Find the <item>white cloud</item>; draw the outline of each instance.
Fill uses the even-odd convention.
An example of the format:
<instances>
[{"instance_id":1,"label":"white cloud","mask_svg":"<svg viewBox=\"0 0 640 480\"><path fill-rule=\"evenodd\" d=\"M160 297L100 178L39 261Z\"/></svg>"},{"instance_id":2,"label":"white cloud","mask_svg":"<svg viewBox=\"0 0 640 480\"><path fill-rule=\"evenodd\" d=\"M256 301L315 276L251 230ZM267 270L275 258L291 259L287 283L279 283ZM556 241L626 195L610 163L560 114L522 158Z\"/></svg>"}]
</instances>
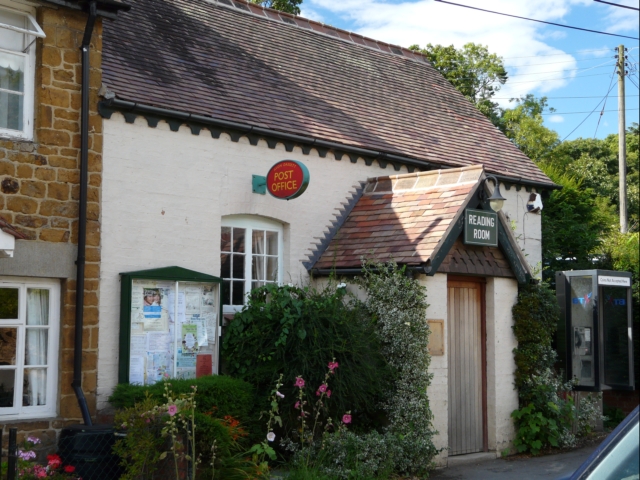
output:
<instances>
[{"instance_id":1,"label":"white cloud","mask_svg":"<svg viewBox=\"0 0 640 480\"><path fill-rule=\"evenodd\" d=\"M560 123L564 122L564 117L560 115L552 115L547 118L547 120L548 122L553 123Z\"/></svg>"},{"instance_id":2,"label":"white cloud","mask_svg":"<svg viewBox=\"0 0 640 480\"><path fill-rule=\"evenodd\" d=\"M312 20L323 23L325 23L325 20L323 16L316 10L312 8L307 8L304 2L301 6L301 12L300 16Z\"/></svg>"},{"instance_id":3,"label":"white cloud","mask_svg":"<svg viewBox=\"0 0 640 480\"><path fill-rule=\"evenodd\" d=\"M482 12L427 0L406 0L394 3L390 0L304 0L308 7L321 13L326 12L326 17L336 15L355 26L355 31L365 36L406 47L416 43L424 47L427 43L448 45L452 44L458 48L469 42L480 43L504 58L511 78L499 93L498 97L517 97L530 92L542 95L568 84L575 75L578 64L573 56L547 43L567 33L556 28L537 23ZM593 6L592 0L532 0L517 2L510 0L493 0L489 8L483 3L483 8L520 16L561 23L574 6ZM466 4L475 5L467 0Z\"/></svg>"},{"instance_id":4,"label":"white cloud","mask_svg":"<svg viewBox=\"0 0 640 480\"><path fill-rule=\"evenodd\" d=\"M612 6L599 4L599 13L604 13L604 18L605 30L612 33L637 32L638 28L638 11ZM631 6L637 8L639 2L632 0L623 0L615 3Z\"/></svg>"}]
</instances>

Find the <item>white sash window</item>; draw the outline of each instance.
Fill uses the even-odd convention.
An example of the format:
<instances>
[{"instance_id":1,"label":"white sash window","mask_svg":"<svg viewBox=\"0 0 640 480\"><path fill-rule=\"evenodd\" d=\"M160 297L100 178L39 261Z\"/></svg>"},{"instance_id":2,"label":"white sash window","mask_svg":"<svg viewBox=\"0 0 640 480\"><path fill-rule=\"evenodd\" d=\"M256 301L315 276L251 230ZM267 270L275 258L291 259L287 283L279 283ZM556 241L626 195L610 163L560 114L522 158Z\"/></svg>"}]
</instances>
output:
<instances>
[{"instance_id":1,"label":"white sash window","mask_svg":"<svg viewBox=\"0 0 640 480\"><path fill-rule=\"evenodd\" d=\"M222 221L221 244L221 276L224 280L223 295L223 312L232 312L241 310L246 301L247 296L251 290L265 285L269 283L282 283L282 245L283 228L282 224L259 217L243 215L224 217Z\"/></svg>"},{"instance_id":2,"label":"white sash window","mask_svg":"<svg viewBox=\"0 0 640 480\"><path fill-rule=\"evenodd\" d=\"M11 137L23 139L31 139L33 135L35 49L35 40L39 37L45 37L44 33L31 14L26 11L16 10L6 7L3 1L0 5L0 135L4 137Z\"/></svg>"},{"instance_id":3,"label":"white sash window","mask_svg":"<svg viewBox=\"0 0 640 480\"><path fill-rule=\"evenodd\" d=\"M0 416L3 420L32 418L54 416L56 412L56 400L58 361L60 290L59 282L53 280L0 278Z\"/></svg>"}]
</instances>

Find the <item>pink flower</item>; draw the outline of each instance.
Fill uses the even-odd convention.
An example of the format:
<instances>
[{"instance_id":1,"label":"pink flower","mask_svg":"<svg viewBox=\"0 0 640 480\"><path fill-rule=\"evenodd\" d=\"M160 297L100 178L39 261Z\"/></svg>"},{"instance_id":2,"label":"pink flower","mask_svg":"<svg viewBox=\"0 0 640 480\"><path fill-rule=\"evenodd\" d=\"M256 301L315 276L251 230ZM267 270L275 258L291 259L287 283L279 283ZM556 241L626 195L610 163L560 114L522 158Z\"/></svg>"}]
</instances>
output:
<instances>
[{"instance_id":1,"label":"pink flower","mask_svg":"<svg viewBox=\"0 0 640 480\"><path fill-rule=\"evenodd\" d=\"M327 398L330 398L331 396L331 392L332 394L331 390L327 390L326 393Z\"/></svg>"},{"instance_id":2,"label":"pink flower","mask_svg":"<svg viewBox=\"0 0 640 480\"><path fill-rule=\"evenodd\" d=\"M297 401L294 406L295 409L299 409L300 407L300 401Z\"/></svg>"},{"instance_id":3,"label":"pink flower","mask_svg":"<svg viewBox=\"0 0 640 480\"><path fill-rule=\"evenodd\" d=\"M294 386L300 388L304 388L305 384L305 382L303 378L301 377L296 377L296 382L295 380Z\"/></svg>"},{"instance_id":4,"label":"pink flower","mask_svg":"<svg viewBox=\"0 0 640 480\"><path fill-rule=\"evenodd\" d=\"M178 409L176 405L169 405L167 411L170 416L174 416L177 413Z\"/></svg>"},{"instance_id":5,"label":"pink flower","mask_svg":"<svg viewBox=\"0 0 640 480\"><path fill-rule=\"evenodd\" d=\"M285 398L285 395L281 393L278 391L276 391L276 396L280 398Z\"/></svg>"},{"instance_id":6,"label":"pink flower","mask_svg":"<svg viewBox=\"0 0 640 480\"><path fill-rule=\"evenodd\" d=\"M351 423L352 417L350 414L344 414L342 418L342 422L345 424L347 424Z\"/></svg>"},{"instance_id":7,"label":"pink flower","mask_svg":"<svg viewBox=\"0 0 640 480\"><path fill-rule=\"evenodd\" d=\"M326 392L327 388L327 384L323 383L318 389L318 391L322 393Z\"/></svg>"},{"instance_id":8,"label":"pink flower","mask_svg":"<svg viewBox=\"0 0 640 480\"><path fill-rule=\"evenodd\" d=\"M46 478L47 476L47 471L43 466L39 465L35 465L33 471L33 472L37 478Z\"/></svg>"},{"instance_id":9,"label":"pink flower","mask_svg":"<svg viewBox=\"0 0 640 480\"><path fill-rule=\"evenodd\" d=\"M328 367L332 374L333 373L335 372L333 371L339 367L339 363L337 362L332 362L334 361L330 362L329 361Z\"/></svg>"}]
</instances>

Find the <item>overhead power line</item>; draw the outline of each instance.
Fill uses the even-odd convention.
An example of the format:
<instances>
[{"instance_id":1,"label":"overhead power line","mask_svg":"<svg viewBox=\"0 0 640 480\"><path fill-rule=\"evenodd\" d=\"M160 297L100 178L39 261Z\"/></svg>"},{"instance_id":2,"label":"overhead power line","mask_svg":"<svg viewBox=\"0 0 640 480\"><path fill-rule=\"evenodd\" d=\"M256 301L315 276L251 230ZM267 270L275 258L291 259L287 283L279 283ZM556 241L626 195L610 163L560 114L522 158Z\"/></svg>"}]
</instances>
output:
<instances>
[{"instance_id":1,"label":"overhead power line","mask_svg":"<svg viewBox=\"0 0 640 480\"><path fill-rule=\"evenodd\" d=\"M602 0L593 0L596 2L611 5L616 7L625 8L633 10L640 11L640 9L638 8L620 4L610 2Z\"/></svg>"},{"instance_id":2,"label":"overhead power line","mask_svg":"<svg viewBox=\"0 0 640 480\"><path fill-rule=\"evenodd\" d=\"M597 98L601 98L601 96L551 96L541 95L548 99L576 99ZM519 96L511 97L491 97L491 99L513 100L517 100L520 96L526 96L526 93ZM627 93L626 97L636 97L640 96L640 95L628 95ZM610 97L612 98L618 98L617 97Z\"/></svg>"},{"instance_id":3,"label":"overhead power line","mask_svg":"<svg viewBox=\"0 0 640 480\"><path fill-rule=\"evenodd\" d=\"M640 38L606 32L598 31L595 30L572 26L525 17L493 11L471 6L451 2L444 0L434 0L437 2L443 3L475 10L515 18L551 25L582 31L606 35L637 40L640 40Z\"/></svg>"},{"instance_id":4,"label":"overhead power line","mask_svg":"<svg viewBox=\"0 0 640 480\"><path fill-rule=\"evenodd\" d=\"M579 128L598 108L606 99L609 94L615 85L612 85L607 92L603 98L598 103L591 112L589 112L587 116L567 135L562 139L562 143ZM615 69L614 71L611 75L612 79L615 74Z\"/></svg>"},{"instance_id":5,"label":"overhead power line","mask_svg":"<svg viewBox=\"0 0 640 480\"><path fill-rule=\"evenodd\" d=\"M588 113L590 114L594 112L594 111L589 112L587 111L583 111L579 112L560 112L542 113L541 115L563 115L582 114ZM619 112L617 111L619 110L616 109L612 110L603 110L600 112ZM639 110L638 108L627 108L626 111Z\"/></svg>"},{"instance_id":6,"label":"overhead power line","mask_svg":"<svg viewBox=\"0 0 640 480\"><path fill-rule=\"evenodd\" d=\"M584 54L590 52L607 52L613 49L610 48L600 48L596 49L582 50L574 52L570 52L551 54L544 54L527 56L507 57L502 57L503 59L520 58L531 58L551 56L557 56L574 54Z\"/></svg>"}]
</instances>

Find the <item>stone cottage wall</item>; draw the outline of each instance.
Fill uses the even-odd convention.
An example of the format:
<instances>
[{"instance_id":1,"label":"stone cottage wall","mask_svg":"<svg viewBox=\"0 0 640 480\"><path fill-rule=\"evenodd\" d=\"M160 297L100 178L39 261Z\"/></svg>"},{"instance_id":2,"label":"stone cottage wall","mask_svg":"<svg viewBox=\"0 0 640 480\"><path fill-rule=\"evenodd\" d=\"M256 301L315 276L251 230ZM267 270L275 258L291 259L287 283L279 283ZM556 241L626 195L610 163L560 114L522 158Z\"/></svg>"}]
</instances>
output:
<instances>
[{"instance_id":1,"label":"stone cottage wall","mask_svg":"<svg viewBox=\"0 0 640 480\"><path fill-rule=\"evenodd\" d=\"M75 315L75 256L78 232L81 84L81 55L79 50L86 22L86 14L61 8L39 7L36 19L46 34L46 38L38 40L35 83L35 120L33 141L13 141L0 139L0 215L28 238L17 241L15 259L0 259L0 275L29 276L51 276L61 278L62 301L60 340L58 414L56 418L33 421L5 422L4 436L10 427L18 427L21 437L31 433L40 436L46 445L55 442L57 430L71 423L78 423L82 418L72 389L74 321ZM98 18L91 41L89 167L86 284L84 319L83 360L83 387L91 412L95 415L97 371L100 240L100 190L102 178L102 121L96 111L101 78L102 23Z\"/></svg>"}]
</instances>

